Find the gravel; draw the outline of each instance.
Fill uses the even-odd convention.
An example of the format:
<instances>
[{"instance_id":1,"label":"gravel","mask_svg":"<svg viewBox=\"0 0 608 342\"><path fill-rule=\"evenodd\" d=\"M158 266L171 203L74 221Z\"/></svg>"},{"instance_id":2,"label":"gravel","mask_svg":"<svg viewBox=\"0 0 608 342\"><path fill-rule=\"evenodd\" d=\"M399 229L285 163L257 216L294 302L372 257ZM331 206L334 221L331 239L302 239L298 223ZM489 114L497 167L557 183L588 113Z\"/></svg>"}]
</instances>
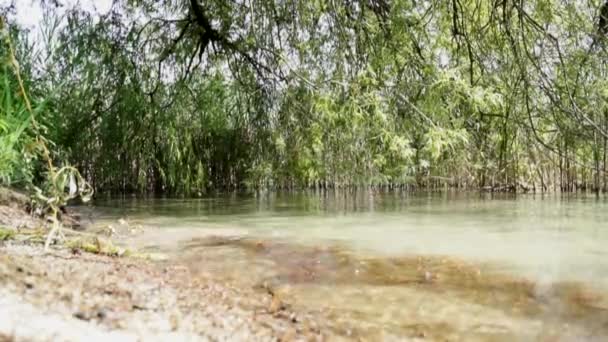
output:
<instances>
[{"instance_id":1,"label":"gravel","mask_svg":"<svg viewBox=\"0 0 608 342\"><path fill-rule=\"evenodd\" d=\"M0 247L0 338L19 341L72 341L95 340L130 341L165 341L169 340L192 341L263 341L294 340L319 341L327 339L329 335L322 333L322 326L312 314L289 311L288 306L282 305L277 309L277 298L268 293L250 288L240 288L208 278L190 275L186 267L168 262L153 262L131 258L115 258L84 253L76 256L66 249L45 253L41 247L16 243L6 243Z\"/></svg>"}]
</instances>

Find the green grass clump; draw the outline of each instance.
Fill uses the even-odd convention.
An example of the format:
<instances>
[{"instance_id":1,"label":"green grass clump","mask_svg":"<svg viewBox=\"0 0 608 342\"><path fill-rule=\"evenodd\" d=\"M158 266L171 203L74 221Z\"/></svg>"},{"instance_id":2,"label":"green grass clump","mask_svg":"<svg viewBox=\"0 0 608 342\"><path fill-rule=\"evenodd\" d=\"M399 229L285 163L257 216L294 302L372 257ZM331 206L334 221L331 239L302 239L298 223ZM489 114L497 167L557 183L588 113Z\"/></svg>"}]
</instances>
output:
<instances>
[{"instance_id":1,"label":"green grass clump","mask_svg":"<svg viewBox=\"0 0 608 342\"><path fill-rule=\"evenodd\" d=\"M132 253L128 250L114 245L111 241L102 239L98 237L92 237L94 238L86 239L79 238L67 242L66 246L74 251L82 251L93 254L102 255L121 257L124 256L128 256Z\"/></svg>"},{"instance_id":2,"label":"green grass clump","mask_svg":"<svg viewBox=\"0 0 608 342\"><path fill-rule=\"evenodd\" d=\"M9 228L4 227L0 227L0 241L5 241L14 239L15 235L15 231Z\"/></svg>"}]
</instances>

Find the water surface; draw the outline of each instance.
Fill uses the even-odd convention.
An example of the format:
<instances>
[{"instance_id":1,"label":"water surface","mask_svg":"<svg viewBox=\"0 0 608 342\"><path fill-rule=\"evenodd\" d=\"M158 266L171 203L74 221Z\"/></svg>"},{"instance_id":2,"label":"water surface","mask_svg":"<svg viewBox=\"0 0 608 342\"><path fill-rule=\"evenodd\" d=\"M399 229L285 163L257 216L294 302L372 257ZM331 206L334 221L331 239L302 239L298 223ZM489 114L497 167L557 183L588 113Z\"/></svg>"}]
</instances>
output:
<instances>
[{"instance_id":1,"label":"water surface","mask_svg":"<svg viewBox=\"0 0 608 342\"><path fill-rule=\"evenodd\" d=\"M269 286L281 290L293 306L330 311L341 325L370 338L450 338L474 340L519 339L602 339L608 330L607 302L602 294L608 287L608 201L590 196L496 196L473 194L421 194L353 192L345 193L271 193L260 195L229 195L200 199L113 199L96 201L99 223L111 224L120 218L145 227L149 232L141 247L161 250L190 265L193 272L209 273L256 286Z\"/></svg>"}]
</instances>

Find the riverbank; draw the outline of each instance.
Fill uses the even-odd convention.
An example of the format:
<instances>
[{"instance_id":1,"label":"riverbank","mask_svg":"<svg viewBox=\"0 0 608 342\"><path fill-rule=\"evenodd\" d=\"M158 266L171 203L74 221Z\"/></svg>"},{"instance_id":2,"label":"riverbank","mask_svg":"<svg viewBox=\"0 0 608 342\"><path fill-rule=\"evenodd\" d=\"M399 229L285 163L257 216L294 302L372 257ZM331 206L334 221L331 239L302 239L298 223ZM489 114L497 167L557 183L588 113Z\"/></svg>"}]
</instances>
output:
<instances>
[{"instance_id":1,"label":"riverbank","mask_svg":"<svg viewBox=\"0 0 608 342\"><path fill-rule=\"evenodd\" d=\"M304 313L292 312L277 298L268 293L241 288L199 277L191 279L186 268L175 265L123 258L117 258L88 254L75 255L67 250L55 250L51 253L44 253L40 247L6 243L0 249L0 335L7 339L42 341L60 340L77 341L95 337L106 339L133 340L258 340L262 341L307 339L322 340L323 333L314 318Z\"/></svg>"},{"instance_id":2,"label":"riverbank","mask_svg":"<svg viewBox=\"0 0 608 342\"><path fill-rule=\"evenodd\" d=\"M232 284L199 274L193 276L185 266L175 262L143 256L121 257L89 253L79 246L56 246L49 252L44 251L40 238L30 238L45 223L28 215L19 205L7 205L0 205L1 222L5 233L0 244L0 341L76 341L98 339L121 341L212 340L274 341L309 340L323 340L329 337L339 338L340 332L327 330L319 321L318 314L294 311L270 290Z\"/></svg>"},{"instance_id":3,"label":"riverbank","mask_svg":"<svg viewBox=\"0 0 608 342\"><path fill-rule=\"evenodd\" d=\"M2 296L0 321L7 322L0 332L27 341L30 333L34 340L54 340L50 333L76 341L87 335L130 340L329 340L396 341L407 340L452 341L597 341L608 337L608 302L603 251L603 216L589 216L588 211L603 215L605 203L596 201L497 200L461 199L454 201L440 199L375 197L371 208L355 203L352 210L339 203L322 203L275 198L274 202L246 199L161 200L98 202L92 208L77 208L88 228L83 232L68 231L68 244L55 245L51 253L42 253L40 231L23 228L0 248ZM586 229L580 233L570 220L578 215L584 218L575 222ZM568 213L568 221L553 221L563 212ZM299 202L306 210L296 210ZM32 327L48 327L36 332ZM109 244L109 234L116 245Z\"/></svg>"}]
</instances>

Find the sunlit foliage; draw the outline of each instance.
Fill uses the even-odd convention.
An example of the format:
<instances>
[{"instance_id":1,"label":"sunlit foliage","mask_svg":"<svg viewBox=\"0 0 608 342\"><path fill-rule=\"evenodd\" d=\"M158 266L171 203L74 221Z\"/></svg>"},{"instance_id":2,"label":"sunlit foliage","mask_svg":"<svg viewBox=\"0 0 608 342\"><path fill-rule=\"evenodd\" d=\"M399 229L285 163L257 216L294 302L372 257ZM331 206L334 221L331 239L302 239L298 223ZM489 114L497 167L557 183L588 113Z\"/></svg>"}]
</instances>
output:
<instances>
[{"instance_id":1,"label":"sunlit foliage","mask_svg":"<svg viewBox=\"0 0 608 342\"><path fill-rule=\"evenodd\" d=\"M97 190L197 194L213 189L372 186L417 188L450 186L514 190L606 189L608 123L605 34L608 26L600 13L608 13L604 1L464 1L356 0L276 1L116 0L108 13L97 15L74 8L58 8L56 2L43 1L48 16L42 26L44 42L38 45L43 61L26 54L19 56L33 65L34 92L54 94L44 117L49 139L57 144L57 152L72 161Z\"/></svg>"}]
</instances>

